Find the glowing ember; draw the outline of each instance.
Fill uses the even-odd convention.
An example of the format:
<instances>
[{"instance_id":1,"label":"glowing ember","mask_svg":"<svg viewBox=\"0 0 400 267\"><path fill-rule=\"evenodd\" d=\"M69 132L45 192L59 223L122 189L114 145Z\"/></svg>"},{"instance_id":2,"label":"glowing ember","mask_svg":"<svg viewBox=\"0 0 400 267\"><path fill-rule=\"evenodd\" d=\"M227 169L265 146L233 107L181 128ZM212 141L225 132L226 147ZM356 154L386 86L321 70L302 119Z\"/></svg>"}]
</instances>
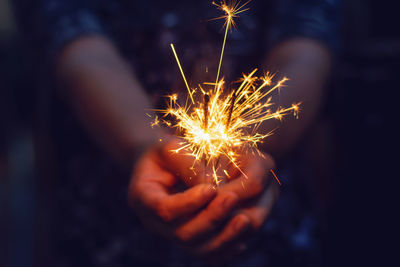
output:
<instances>
[{"instance_id":1,"label":"glowing ember","mask_svg":"<svg viewBox=\"0 0 400 267\"><path fill-rule=\"evenodd\" d=\"M255 151L262 155L256 147L262 140L272 134L273 130L267 133L256 132L265 120L276 119L281 120L283 116L292 113L297 117L299 110L299 103L286 108L279 108L272 110L274 104L271 101L271 93L283 86L288 79L284 78L276 83L271 82L274 75L268 72L261 77L255 76L257 69L255 69L249 74L242 77L237 88L227 93L224 89L225 81L219 77L228 29L235 26L234 18L237 18L239 14L249 9L244 7L249 3L240 5L240 1L228 4L224 1L219 4L212 2L225 14L219 18L225 19L225 33L217 75L216 82L199 84L197 88L190 88L186 79L174 46L170 44L188 91L185 106L179 104L177 94L170 95L167 109L158 111L163 114L163 118L156 117L151 126L164 124L170 127L178 128L179 136L183 139L181 147L173 151L177 153L182 150L189 151L194 158L193 167L197 161L203 161L207 165L212 165L213 182L218 185L224 178L216 173L219 168L229 178L228 172L220 162L221 157L225 157L241 172L246 176L240 168L238 160L240 154L251 151ZM172 117L172 121L167 119Z\"/></svg>"}]
</instances>

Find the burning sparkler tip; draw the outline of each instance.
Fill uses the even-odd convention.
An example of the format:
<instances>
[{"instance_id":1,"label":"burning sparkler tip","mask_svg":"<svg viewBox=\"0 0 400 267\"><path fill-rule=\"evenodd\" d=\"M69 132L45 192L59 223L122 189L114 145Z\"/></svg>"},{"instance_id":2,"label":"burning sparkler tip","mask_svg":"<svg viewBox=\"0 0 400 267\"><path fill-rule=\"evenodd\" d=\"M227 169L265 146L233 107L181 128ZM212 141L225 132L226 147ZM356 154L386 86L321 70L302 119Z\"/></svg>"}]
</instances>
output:
<instances>
[{"instance_id":1,"label":"burning sparkler tip","mask_svg":"<svg viewBox=\"0 0 400 267\"><path fill-rule=\"evenodd\" d=\"M165 117L171 115L174 120L168 121L155 117L154 125L164 124L175 128L180 132L180 136L183 140L179 148L171 151L176 154L186 150L185 154L194 157L194 162L204 161L205 166L212 165L212 173L204 175L213 179L213 184L217 186L224 181L224 176L230 178L229 174L220 164L220 160L223 156L247 178L246 174L241 170L238 162L239 154L247 152L262 155L257 147L264 139L272 134L274 130L266 134L257 133L259 127L265 121L273 119L280 120L291 112L297 117L300 110L298 102L287 108L278 107L276 111L272 111L272 100L271 93L280 89L289 78L285 77L272 86L275 73L266 72L261 78L256 76L257 68L248 74L243 74L242 78L238 80L239 86L230 92L224 92L225 79L220 77L220 73L228 29L235 26L235 18L239 17L239 14L247 10L248 1L243 4L239 1L232 1L228 3L224 0L217 3L213 0L212 4L224 12L224 15L215 19L225 19L225 32L215 83L206 82L202 85L212 85L213 89L204 90L199 83L198 89L189 87L173 43L171 47L187 90L187 100L184 106L179 105L177 93L168 96L168 106L165 110L161 110ZM271 171L280 185L281 183L271 169ZM192 171L196 174L196 170L192 167Z\"/></svg>"}]
</instances>

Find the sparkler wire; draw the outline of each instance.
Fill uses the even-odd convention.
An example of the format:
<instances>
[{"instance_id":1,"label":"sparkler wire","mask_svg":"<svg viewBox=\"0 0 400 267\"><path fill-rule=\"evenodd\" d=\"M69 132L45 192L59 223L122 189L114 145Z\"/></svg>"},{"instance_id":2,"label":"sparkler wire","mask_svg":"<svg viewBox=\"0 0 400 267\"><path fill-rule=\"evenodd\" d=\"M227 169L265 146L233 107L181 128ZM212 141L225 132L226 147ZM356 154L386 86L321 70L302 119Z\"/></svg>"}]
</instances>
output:
<instances>
[{"instance_id":1,"label":"sparkler wire","mask_svg":"<svg viewBox=\"0 0 400 267\"><path fill-rule=\"evenodd\" d=\"M246 6L249 1L242 5L239 1L228 4L223 0L220 4L212 3L226 14L216 19L225 19L225 32L217 72L215 83L205 82L201 84L205 86L213 86L214 90L204 88L199 84L199 90L190 89L173 43L171 47L188 92L185 105L181 106L178 101L178 94L169 95L169 105L167 109L157 111L164 113L163 120L156 117L152 126L163 123L169 127L177 128L180 132L180 136L183 140L179 148L173 151L178 153L186 148L188 154L194 157L192 169L194 171L195 162L204 161L205 171L209 164L212 165L211 173L214 184L217 185L222 181L217 173L221 170L230 179L227 170L220 163L221 156L225 156L229 163L233 165L236 169L246 177L240 166L240 153L254 149L262 157L262 153L258 150L257 145L274 132L274 129L266 134L256 132L265 120L275 119L282 120L282 117L291 112L297 117L299 110L299 103L286 108L278 108L272 112L271 93L281 88L288 79L285 77L272 86L271 82L274 76L268 72L262 77L255 77L256 69L239 79L240 85L235 89L229 92L224 92L224 79L220 79L220 74L229 28L236 25L234 19L241 13L247 10ZM203 101L195 102L194 93L203 95ZM269 170L277 181L281 184L273 169ZM166 116L172 116L177 122L168 121ZM188 104L188 98L190 98L192 105ZM264 92L265 87L270 88Z\"/></svg>"}]
</instances>

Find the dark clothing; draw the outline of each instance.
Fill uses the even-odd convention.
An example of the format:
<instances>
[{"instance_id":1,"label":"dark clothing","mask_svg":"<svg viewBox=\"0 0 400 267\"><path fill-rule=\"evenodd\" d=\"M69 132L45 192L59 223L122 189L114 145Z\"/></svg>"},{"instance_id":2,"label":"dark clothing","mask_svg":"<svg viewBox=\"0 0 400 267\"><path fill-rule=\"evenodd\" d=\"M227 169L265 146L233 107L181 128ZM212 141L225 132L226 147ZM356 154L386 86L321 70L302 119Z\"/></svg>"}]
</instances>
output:
<instances>
[{"instance_id":1,"label":"dark clothing","mask_svg":"<svg viewBox=\"0 0 400 267\"><path fill-rule=\"evenodd\" d=\"M135 69L145 88L155 95L165 95L165 90L175 90L180 84L175 83L177 71L170 49L170 43L175 43L187 76L194 80L205 80L204 68L208 68L210 74L215 73L223 37L222 21L206 21L221 14L207 1L165 1L149 0L145 1L123 0L14 0L21 28L25 34L30 45L41 58L46 57L45 68L49 69L54 58L64 45L80 36L98 34L109 37ZM134 214L126 206L126 191L129 175L119 174L108 158L98 151L80 128L71 114L56 101L51 103L51 120L53 135L58 148L59 178L57 185L56 215L54 236L55 266L199 266L200 263L183 254L179 249L143 230ZM283 0L271 1L253 0L250 4L250 10L244 13L237 19L238 27L229 37L222 71L227 80L235 78L242 72L248 72L254 67L259 67L260 59L271 46L293 37L306 37L319 40L333 50L337 50L339 0ZM295 162L288 170L280 169L280 177L285 185L282 189L282 196L272 216L264 228L250 243L251 252L235 263L239 266L318 266L320 254L318 234L320 227L315 211L315 206L305 180L297 180L298 173L305 177L311 173L304 171L303 162ZM297 179L288 179L295 174Z\"/></svg>"},{"instance_id":2,"label":"dark clothing","mask_svg":"<svg viewBox=\"0 0 400 267\"><path fill-rule=\"evenodd\" d=\"M21 28L40 59L47 58L49 67L55 56L67 42L84 35L98 34L107 36L114 42L125 57L136 69L137 74L149 92L160 92L165 95L166 88L176 90L175 77L170 69L175 70L175 62L171 56L170 43L174 43L177 48L186 73L193 81L206 80L203 69L208 68L210 75L216 72L217 64L222 41L222 21L207 21L221 15L221 11L216 9L209 1L191 1L175 0L171 1L149 0L144 1L124 0L15 0ZM319 40L334 51L338 48L339 0L276 0L266 1L256 0L249 4L250 10L241 14L237 20L239 27L229 37L222 72L226 78L236 78L242 73L249 72L260 64L260 56L264 56L269 48L278 43L293 37L306 37Z\"/></svg>"},{"instance_id":3,"label":"dark clothing","mask_svg":"<svg viewBox=\"0 0 400 267\"><path fill-rule=\"evenodd\" d=\"M135 31L148 32L156 32L163 28L173 28L177 31L182 32L186 26L198 27L199 21L216 17L217 11L212 7L209 1L180 1L159 1L155 0L141 1L120 0L116 1L100 0L15 0L19 20L22 28L35 44L49 51L56 51L67 42L81 35L96 33L108 34L119 43L129 40ZM250 5L252 10L243 15L248 16L250 20L254 20L258 14L263 26L257 28L257 35L262 37L267 36L271 44L295 36L305 36L323 41L331 48L337 48L339 0L282 0L278 1L253 1ZM246 34L248 28L256 28L257 24L245 21L240 23L240 31ZM216 25L218 29L220 24Z\"/></svg>"},{"instance_id":4,"label":"dark clothing","mask_svg":"<svg viewBox=\"0 0 400 267\"><path fill-rule=\"evenodd\" d=\"M153 91L161 83L162 87L171 83L171 78L167 79L158 74L172 63L169 43L174 43L181 52L181 56L187 55L188 59L182 58L185 66L199 65L197 59L206 58L206 64L210 64L213 58L212 54L217 54L220 50L222 34L222 21L208 21L222 14L208 1L167 1L151 0L143 1L121 0L116 1L102 0L15 0L21 25L31 44L40 52L40 59L46 54L50 60L68 42L83 35L94 34L106 35L114 41L130 62L140 65L138 69L146 71L138 77L150 76L151 83L146 88ZM239 26L228 39L227 57L233 55L238 56L229 62L241 62L239 73L248 71L249 67L243 65L243 61L251 66L260 64L260 62L253 63L250 59L257 59L270 47L286 39L298 36L320 40L333 50L337 49L339 0L282 0L278 1L254 1L250 3L250 11L243 13L238 20Z\"/></svg>"}]
</instances>

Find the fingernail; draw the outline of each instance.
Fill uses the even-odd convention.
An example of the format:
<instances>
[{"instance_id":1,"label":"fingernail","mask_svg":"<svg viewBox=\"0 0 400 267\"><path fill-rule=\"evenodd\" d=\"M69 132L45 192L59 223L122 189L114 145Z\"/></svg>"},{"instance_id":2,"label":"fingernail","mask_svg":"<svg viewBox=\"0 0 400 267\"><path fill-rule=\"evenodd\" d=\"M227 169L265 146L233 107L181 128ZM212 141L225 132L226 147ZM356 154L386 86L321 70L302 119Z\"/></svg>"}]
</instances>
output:
<instances>
[{"instance_id":1,"label":"fingernail","mask_svg":"<svg viewBox=\"0 0 400 267\"><path fill-rule=\"evenodd\" d=\"M204 186L204 187L202 191L203 195L203 196L207 198L211 198L212 196L216 194L216 192L215 188L211 185L208 185Z\"/></svg>"},{"instance_id":2,"label":"fingernail","mask_svg":"<svg viewBox=\"0 0 400 267\"><path fill-rule=\"evenodd\" d=\"M240 232L246 229L249 225L249 220L242 217L238 217L236 220L234 227L235 227L236 231Z\"/></svg>"}]
</instances>

